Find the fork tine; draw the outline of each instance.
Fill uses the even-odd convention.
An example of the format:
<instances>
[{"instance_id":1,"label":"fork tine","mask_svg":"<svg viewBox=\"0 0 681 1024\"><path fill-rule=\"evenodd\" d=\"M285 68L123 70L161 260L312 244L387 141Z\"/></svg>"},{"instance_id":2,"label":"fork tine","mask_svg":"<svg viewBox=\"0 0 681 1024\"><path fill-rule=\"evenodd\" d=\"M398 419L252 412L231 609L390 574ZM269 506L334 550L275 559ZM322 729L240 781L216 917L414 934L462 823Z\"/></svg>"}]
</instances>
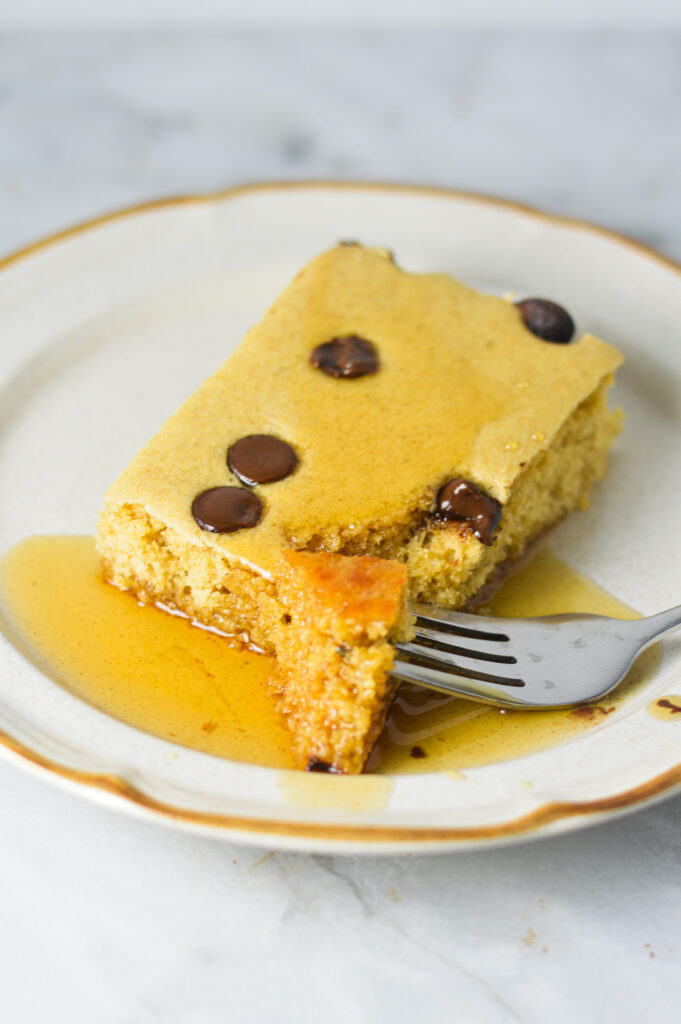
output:
<instances>
[{"instance_id":1,"label":"fork tine","mask_svg":"<svg viewBox=\"0 0 681 1024\"><path fill-rule=\"evenodd\" d=\"M469 638L498 642L506 642L510 639L507 634L499 631L498 626L495 632L494 626L487 627L486 620L482 617L429 606L416 604L411 607L411 611L415 614L417 625L444 633L449 633Z\"/></svg>"},{"instance_id":2,"label":"fork tine","mask_svg":"<svg viewBox=\"0 0 681 1024\"><path fill-rule=\"evenodd\" d=\"M399 679L452 695L461 696L471 699L508 707L526 707L527 703L522 696L523 690L503 687L476 680L474 687L469 679L461 678L459 682L455 673L450 670L443 671L427 666L414 664L397 659L391 673Z\"/></svg>"},{"instance_id":3,"label":"fork tine","mask_svg":"<svg viewBox=\"0 0 681 1024\"><path fill-rule=\"evenodd\" d=\"M511 653L513 645L510 640L503 643L495 640L491 641L475 638L464 637L459 634L449 633L416 624L414 638L426 646L430 646L464 656L478 657L484 660L497 661L501 663L515 663L516 659Z\"/></svg>"},{"instance_id":4,"label":"fork tine","mask_svg":"<svg viewBox=\"0 0 681 1024\"><path fill-rule=\"evenodd\" d=\"M453 657L451 651L441 651L434 648L427 648L419 644L411 643L399 643L395 645L402 654L407 655L410 665L415 664L433 667L442 671L446 669L467 678L483 681L505 686L525 686L524 681L515 677L497 674L491 670L499 663L495 663L477 658L472 654L466 658L464 663Z\"/></svg>"}]
</instances>

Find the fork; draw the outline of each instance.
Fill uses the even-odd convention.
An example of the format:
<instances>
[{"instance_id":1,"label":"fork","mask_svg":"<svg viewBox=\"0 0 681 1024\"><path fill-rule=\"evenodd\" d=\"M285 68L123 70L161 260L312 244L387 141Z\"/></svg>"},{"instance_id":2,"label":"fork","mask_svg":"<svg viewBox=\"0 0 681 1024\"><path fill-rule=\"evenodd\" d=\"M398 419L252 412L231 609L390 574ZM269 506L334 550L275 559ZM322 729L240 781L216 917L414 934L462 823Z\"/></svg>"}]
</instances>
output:
<instances>
[{"instance_id":1,"label":"fork","mask_svg":"<svg viewBox=\"0 0 681 1024\"><path fill-rule=\"evenodd\" d=\"M420 604L410 606L417 619L413 641L395 644L399 654L392 670L393 677L419 686L507 708L538 709L567 707L597 700L612 690L624 677L640 653L658 639L681 625L681 605L640 620L621 620L592 614L568 614L528 619L488 618Z\"/></svg>"}]
</instances>

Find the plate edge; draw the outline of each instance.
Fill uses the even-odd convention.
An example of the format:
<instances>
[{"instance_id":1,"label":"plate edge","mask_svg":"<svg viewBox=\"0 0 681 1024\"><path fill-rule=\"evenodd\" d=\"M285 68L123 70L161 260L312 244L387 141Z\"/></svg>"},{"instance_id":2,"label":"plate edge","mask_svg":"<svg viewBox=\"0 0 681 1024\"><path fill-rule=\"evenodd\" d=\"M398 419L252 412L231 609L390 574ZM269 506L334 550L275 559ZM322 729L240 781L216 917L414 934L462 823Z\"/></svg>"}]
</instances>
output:
<instances>
[{"instance_id":1,"label":"plate edge","mask_svg":"<svg viewBox=\"0 0 681 1024\"><path fill-rule=\"evenodd\" d=\"M416 828L404 826L317 824L276 820L272 821L190 810L155 800L120 776L88 772L62 765L38 753L0 729L0 743L7 751L36 768L70 783L92 787L134 804L139 810L189 825L204 826L246 834L347 842L462 843L537 834L540 829L556 822L585 816L623 812L647 801L659 799L681 785L681 763L629 790L592 801L550 802L507 822L475 827ZM443 186L356 181L316 179L246 183L211 192L164 197L120 208L65 228L35 241L0 259L0 273L25 259L61 242L126 217L171 207L227 201L255 193L333 189L341 191L378 191L464 200L517 212L541 221L597 235L627 247L681 276L681 265L651 248L613 230L584 220L545 212L515 200Z\"/></svg>"}]
</instances>

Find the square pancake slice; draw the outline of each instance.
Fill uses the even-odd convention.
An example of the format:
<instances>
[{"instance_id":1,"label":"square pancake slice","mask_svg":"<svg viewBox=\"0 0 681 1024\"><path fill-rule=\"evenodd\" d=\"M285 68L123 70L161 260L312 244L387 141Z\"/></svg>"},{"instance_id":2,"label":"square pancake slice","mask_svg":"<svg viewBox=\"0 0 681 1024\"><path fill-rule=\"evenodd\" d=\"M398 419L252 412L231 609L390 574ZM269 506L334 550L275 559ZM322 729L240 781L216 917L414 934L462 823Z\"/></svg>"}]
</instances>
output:
<instances>
[{"instance_id":1,"label":"square pancake slice","mask_svg":"<svg viewBox=\"0 0 681 1024\"><path fill-rule=\"evenodd\" d=\"M605 472L607 451L619 428L619 413L608 408L606 393L621 357L610 345L588 334L572 341L574 326L565 310L546 300L509 301L475 291L444 274L411 274L400 269L387 251L350 244L323 253L305 267L217 372L203 383L135 457L106 494L97 540L106 578L144 601L162 603L278 656L278 698L292 730L301 768L361 772L394 693L392 640L409 634L407 599L463 608L545 531L586 501L591 484Z\"/></svg>"}]
</instances>

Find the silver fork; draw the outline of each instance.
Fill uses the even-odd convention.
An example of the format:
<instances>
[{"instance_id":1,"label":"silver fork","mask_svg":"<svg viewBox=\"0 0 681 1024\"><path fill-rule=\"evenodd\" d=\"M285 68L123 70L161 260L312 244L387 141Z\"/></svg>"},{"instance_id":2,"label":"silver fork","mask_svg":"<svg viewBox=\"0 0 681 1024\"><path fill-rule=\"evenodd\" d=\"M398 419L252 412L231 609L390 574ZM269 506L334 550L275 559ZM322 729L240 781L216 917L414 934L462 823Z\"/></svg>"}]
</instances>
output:
<instances>
[{"instance_id":1,"label":"silver fork","mask_svg":"<svg viewBox=\"0 0 681 1024\"><path fill-rule=\"evenodd\" d=\"M414 641L396 644L399 654L392 671L396 678L424 687L504 707L531 709L566 707L596 700L611 691L624 677L640 653L658 639L681 625L681 605L647 618L622 620L595 615L570 614L530 619L488 618L425 605L412 605L411 610L417 616Z\"/></svg>"}]
</instances>

